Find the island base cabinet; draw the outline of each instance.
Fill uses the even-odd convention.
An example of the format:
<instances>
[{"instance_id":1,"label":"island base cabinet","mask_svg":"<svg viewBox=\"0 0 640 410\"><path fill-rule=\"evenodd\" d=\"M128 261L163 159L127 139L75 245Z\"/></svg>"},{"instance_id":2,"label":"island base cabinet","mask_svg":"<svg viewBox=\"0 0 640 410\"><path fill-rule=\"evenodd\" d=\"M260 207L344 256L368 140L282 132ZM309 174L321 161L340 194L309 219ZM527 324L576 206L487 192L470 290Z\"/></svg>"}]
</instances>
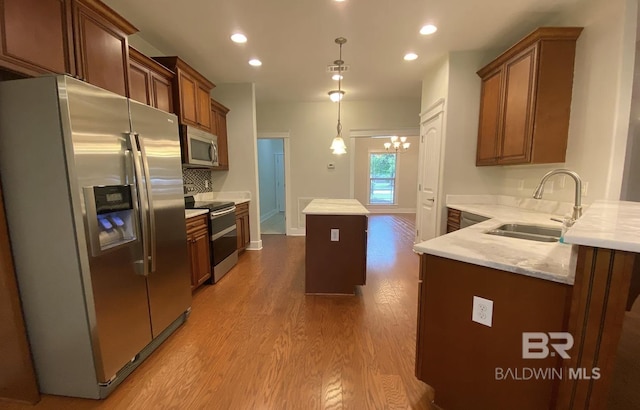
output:
<instances>
[{"instance_id":1,"label":"island base cabinet","mask_svg":"<svg viewBox=\"0 0 640 410\"><path fill-rule=\"evenodd\" d=\"M305 272L305 293L310 294L355 294L355 286L366 284L367 226L368 220L366 215L308 215L306 217ZM332 237L332 230L338 230L337 236Z\"/></svg>"},{"instance_id":2,"label":"island base cabinet","mask_svg":"<svg viewBox=\"0 0 640 410\"><path fill-rule=\"evenodd\" d=\"M424 254L420 266L418 328L416 355L416 377L435 389L435 403L446 410L469 409L501 409L536 410L553 408L560 381L552 377L524 380L526 369L560 370L565 364L559 356L534 359L523 359L523 332L567 332L569 307L571 302L572 288L568 285ZM473 296L477 296L493 301L492 327L486 326L472 321Z\"/></svg>"}]
</instances>

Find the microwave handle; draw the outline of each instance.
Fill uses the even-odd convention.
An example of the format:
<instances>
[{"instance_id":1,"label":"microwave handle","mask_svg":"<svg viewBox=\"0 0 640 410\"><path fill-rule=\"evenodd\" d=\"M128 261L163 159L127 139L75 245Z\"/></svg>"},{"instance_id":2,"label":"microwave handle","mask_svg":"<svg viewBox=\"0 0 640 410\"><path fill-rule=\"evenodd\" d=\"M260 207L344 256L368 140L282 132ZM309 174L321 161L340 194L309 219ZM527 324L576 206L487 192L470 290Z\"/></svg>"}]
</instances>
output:
<instances>
[{"instance_id":1,"label":"microwave handle","mask_svg":"<svg viewBox=\"0 0 640 410\"><path fill-rule=\"evenodd\" d=\"M218 151L216 143L215 144L212 140L211 142L211 150L210 152L213 163L217 163L218 161Z\"/></svg>"}]
</instances>

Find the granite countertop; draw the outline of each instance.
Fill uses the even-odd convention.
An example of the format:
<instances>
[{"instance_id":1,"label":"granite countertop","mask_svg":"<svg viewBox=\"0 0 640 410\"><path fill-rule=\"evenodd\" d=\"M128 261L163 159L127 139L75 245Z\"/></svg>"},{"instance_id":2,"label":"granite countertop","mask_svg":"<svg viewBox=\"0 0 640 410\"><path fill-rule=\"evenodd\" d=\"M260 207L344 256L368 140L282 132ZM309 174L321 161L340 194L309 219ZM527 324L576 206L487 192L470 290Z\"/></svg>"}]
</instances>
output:
<instances>
[{"instance_id":1,"label":"granite countertop","mask_svg":"<svg viewBox=\"0 0 640 410\"><path fill-rule=\"evenodd\" d=\"M419 253L424 253L547 280L572 285L574 281L577 248L568 244L539 242L485 234L486 232L508 223L521 223L558 228L562 225L549 219L559 216L555 213L550 213L496 203L487 203L473 204L469 203L457 204L448 202L447 207L491 218L483 222L415 245L414 250Z\"/></svg>"},{"instance_id":2,"label":"granite countertop","mask_svg":"<svg viewBox=\"0 0 640 410\"><path fill-rule=\"evenodd\" d=\"M366 215L370 213L358 200L354 199L313 199L303 210L303 214L320 215Z\"/></svg>"},{"instance_id":3,"label":"granite countertop","mask_svg":"<svg viewBox=\"0 0 640 410\"><path fill-rule=\"evenodd\" d=\"M614 201L598 201L592 204L589 208L566 233L564 238L565 242L573 244L640 253L640 202Z\"/></svg>"},{"instance_id":4,"label":"granite countertop","mask_svg":"<svg viewBox=\"0 0 640 410\"><path fill-rule=\"evenodd\" d=\"M185 209L185 218L187 219L201 215L207 214L210 211L207 209Z\"/></svg>"}]
</instances>

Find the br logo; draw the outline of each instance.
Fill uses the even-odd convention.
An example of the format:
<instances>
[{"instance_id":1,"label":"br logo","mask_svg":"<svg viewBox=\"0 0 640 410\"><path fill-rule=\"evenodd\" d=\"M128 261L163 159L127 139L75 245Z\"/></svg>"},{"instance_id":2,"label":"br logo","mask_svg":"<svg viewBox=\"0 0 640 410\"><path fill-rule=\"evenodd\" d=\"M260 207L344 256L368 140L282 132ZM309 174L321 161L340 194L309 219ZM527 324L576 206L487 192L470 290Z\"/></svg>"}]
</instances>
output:
<instances>
[{"instance_id":1,"label":"br logo","mask_svg":"<svg viewBox=\"0 0 640 410\"><path fill-rule=\"evenodd\" d=\"M564 359L570 359L570 355L566 352L574 346L574 338L569 332L551 332L547 333L541 332L523 332L522 345L522 355L523 359L543 359L557 354ZM550 351L549 344L553 350L554 351Z\"/></svg>"}]
</instances>

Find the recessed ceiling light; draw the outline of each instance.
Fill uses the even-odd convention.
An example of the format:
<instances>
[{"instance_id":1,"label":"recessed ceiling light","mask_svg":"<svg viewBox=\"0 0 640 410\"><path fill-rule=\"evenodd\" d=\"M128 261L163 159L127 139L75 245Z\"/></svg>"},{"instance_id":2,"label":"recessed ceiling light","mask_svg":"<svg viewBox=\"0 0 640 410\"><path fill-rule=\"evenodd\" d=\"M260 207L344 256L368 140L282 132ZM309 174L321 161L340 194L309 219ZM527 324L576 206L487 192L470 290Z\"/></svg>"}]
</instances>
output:
<instances>
[{"instance_id":1,"label":"recessed ceiling light","mask_svg":"<svg viewBox=\"0 0 640 410\"><path fill-rule=\"evenodd\" d=\"M346 0L333 0L336 2L343 2Z\"/></svg>"},{"instance_id":2,"label":"recessed ceiling light","mask_svg":"<svg viewBox=\"0 0 640 410\"><path fill-rule=\"evenodd\" d=\"M342 80L344 77L342 75L338 74L334 74L332 77L332 80L339 81L337 80Z\"/></svg>"},{"instance_id":3,"label":"recessed ceiling light","mask_svg":"<svg viewBox=\"0 0 640 410\"><path fill-rule=\"evenodd\" d=\"M236 43L245 43L247 42L247 38L244 34L240 33L235 33L231 36L231 40Z\"/></svg>"},{"instance_id":4,"label":"recessed ceiling light","mask_svg":"<svg viewBox=\"0 0 640 410\"><path fill-rule=\"evenodd\" d=\"M434 33L438 30L436 26L431 24L430 24L423 26L420 30L420 34L425 35L429 35Z\"/></svg>"},{"instance_id":5,"label":"recessed ceiling light","mask_svg":"<svg viewBox=\"0 0 640 410\"><path fill-rule=\"evenodd\" d=\"M255 67L258 67L262 65L262 62L260 60L256 59L251 59L250 61L249 59L249 64Z\"/></svg>"},{"instance_id":6,"label":"recessed ceiling light","mask_svg":"<svg viewBox=\"0 0 640 410\"><path fill-rule=\"evenodd\" d=\"M418 57L418 55L414 53L408 53L404 56L404 60L408 61L412 61L417 59Z\"/></svg>"}]
</instances>

